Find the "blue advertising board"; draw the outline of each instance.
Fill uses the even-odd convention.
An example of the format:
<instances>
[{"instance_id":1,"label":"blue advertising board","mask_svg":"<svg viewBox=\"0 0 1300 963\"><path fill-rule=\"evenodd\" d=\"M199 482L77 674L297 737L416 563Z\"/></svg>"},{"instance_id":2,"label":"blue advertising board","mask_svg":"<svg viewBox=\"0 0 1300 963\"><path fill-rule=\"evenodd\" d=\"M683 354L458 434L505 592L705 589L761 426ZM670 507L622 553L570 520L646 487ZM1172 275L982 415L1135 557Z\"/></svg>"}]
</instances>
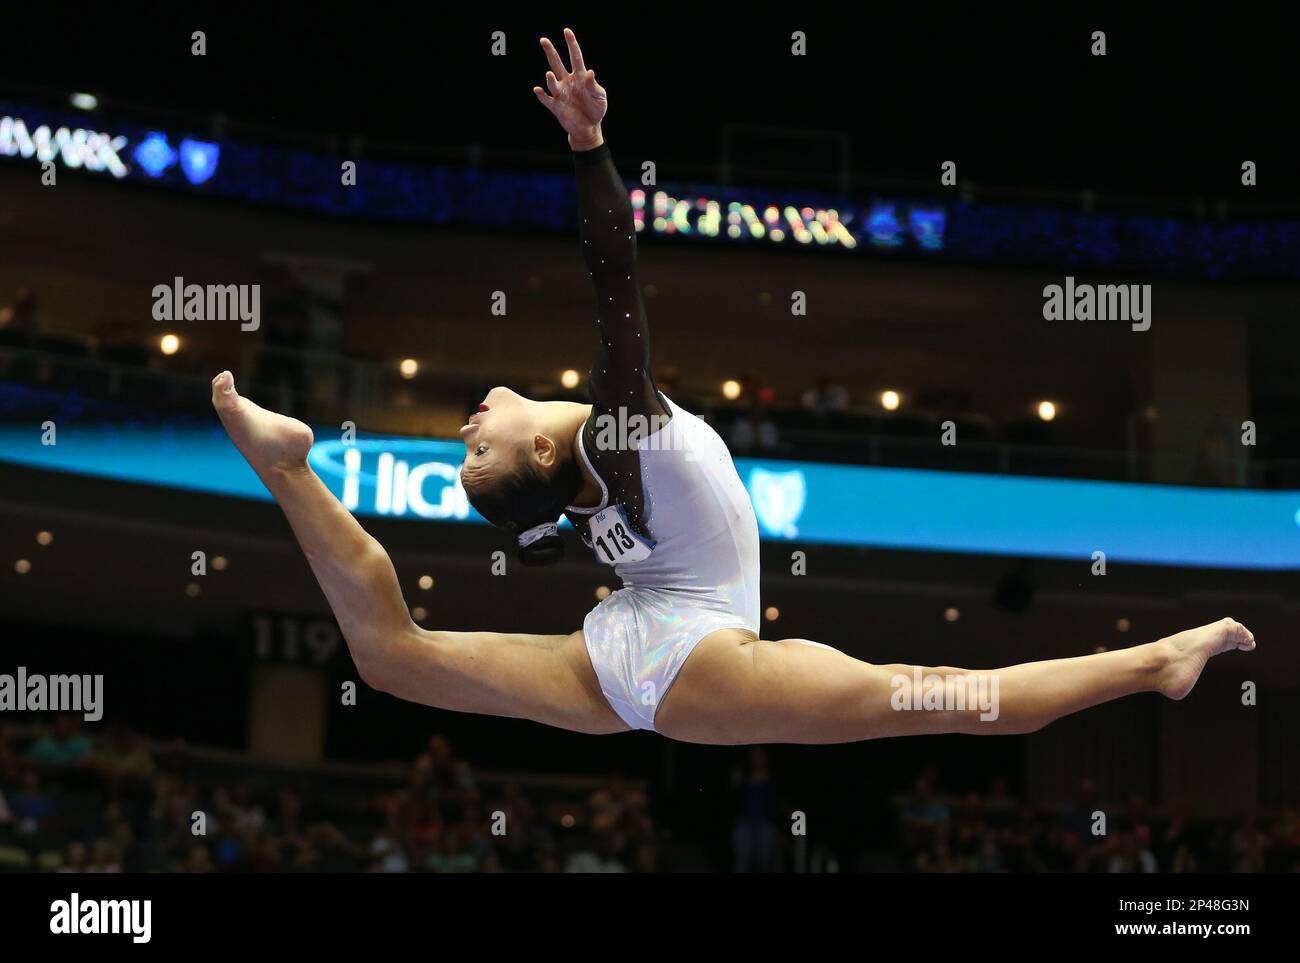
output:
<instances>
[{"instance_id":1,"label":"blue advertising board","mask_svg":"<svg viewBox=\"0 0 1300 963\"><path fill-rule=\"evenodd\" d=\"M1089 559L1100 550L1112 562L1240 569L1300 570L1300 492L1216 489L738 458L736 468L750 495L764 540L1032 557ZM268 494L219 427L76 424L60 426L55 445L43 444L39 426L0 426L0 460L32 467L243 498L270 500ZM485 524L469 504L458 480L464 445L450 440L369 436L351 442L317 441L309 462L333 493L355 514L449 523Z\"/></svg>"}]
</instances>

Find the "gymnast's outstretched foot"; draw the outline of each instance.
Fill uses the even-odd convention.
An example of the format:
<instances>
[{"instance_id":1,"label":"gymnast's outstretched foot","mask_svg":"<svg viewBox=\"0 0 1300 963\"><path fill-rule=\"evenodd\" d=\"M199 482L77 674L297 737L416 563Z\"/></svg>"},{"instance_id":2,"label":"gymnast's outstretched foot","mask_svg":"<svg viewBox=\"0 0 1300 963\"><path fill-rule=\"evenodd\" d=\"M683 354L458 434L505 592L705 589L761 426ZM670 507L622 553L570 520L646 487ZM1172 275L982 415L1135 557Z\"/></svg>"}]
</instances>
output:
<instances>
[{"instance_id":1,"label":"gymnast's outstretched foot","mask_svg":"<svg viewBox=\"0 0 1300 963\"><path fill-rule=\"evenodd\" d=\"M212 382L212 403L232 441L259 475L305 469L307 455L314 441L312 430L301 421L264 409L236 393L232 372L222 371Z\"/></svg>"},{"instance_id":2,"label":"gymnast's outstretched foot","mask_svg":"<svg viewBox=\"0 0 1300 963\"><path fill-rule=\"evenodd\" d=\"M1214 623L1181 632L1160 641L1156 644L1164 648L1168 660L1161 672L1158 690L1171 699L1180 700L1190 693L1210 657L1234 650L1251 651L1256 645L1253 634L1242 624L1230 618L1225 618Z\"/></svg>"}]
</instances>

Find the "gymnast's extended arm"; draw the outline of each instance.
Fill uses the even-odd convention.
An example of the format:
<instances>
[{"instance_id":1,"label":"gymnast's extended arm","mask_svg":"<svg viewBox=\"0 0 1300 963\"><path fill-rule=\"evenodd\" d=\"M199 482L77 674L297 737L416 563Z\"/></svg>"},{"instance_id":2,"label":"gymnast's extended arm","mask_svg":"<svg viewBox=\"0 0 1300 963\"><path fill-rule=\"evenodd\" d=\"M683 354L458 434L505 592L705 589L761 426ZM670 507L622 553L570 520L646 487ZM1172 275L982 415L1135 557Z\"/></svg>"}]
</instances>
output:
<instances>
[{"instance_id":1,"label":"gymnast's extended arm","mask_svg":"<svg viewBox=\"0 0 1300 963\"><path fill-rule=\"evenodd\" d=\"M608 105L605 89L595 82L595 73L587 68L573 32L565 30L572 70L567 70L551 43L544 39L542 45L552 69L547 74L548 93L537 86L533 91L566 131L574 156L580 234L583 256L593 286L596 318L601 340L591 374L592 398L601 407L625 406L632 412L665 415L650 372L648 323L637 273L635 232L631 202L606 145L600 125Z\"/></svg>"}]
</instances>

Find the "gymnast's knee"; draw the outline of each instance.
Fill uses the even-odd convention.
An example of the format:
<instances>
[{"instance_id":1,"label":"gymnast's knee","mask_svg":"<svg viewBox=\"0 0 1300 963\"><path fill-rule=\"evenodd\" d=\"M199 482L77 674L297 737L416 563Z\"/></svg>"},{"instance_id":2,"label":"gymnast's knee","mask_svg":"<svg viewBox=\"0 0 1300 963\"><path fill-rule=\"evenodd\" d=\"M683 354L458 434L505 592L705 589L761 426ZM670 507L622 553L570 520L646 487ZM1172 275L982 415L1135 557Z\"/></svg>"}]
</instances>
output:
<instances>
[{"instance_id":1,"label":"gymnast's knee","mask_svg":"<svg viewBox=\"0 0 1300 963\"><path fill-rule=\"evenodd\" d=\"M370 644L359 644L354 633L348 635L349 648L360 679L369 688L382 692L388 692L394 674L382 652L378 651Z\"/></svg>"},{"instance_id":2,"label":"gymnast's knee","mask_svg":"<svg viewBox=\"0 0 1300 963\"><path fill-rule=\"evenodd\" d=\"M407 626L368 626L345 633L352 656L361 680L372 689L401 697L402 684L409 680L415 667L416 652L423 653L425 661L436 647L430 644L438 634L424 631L411 621Z\"/></svg>"}]
</instances>

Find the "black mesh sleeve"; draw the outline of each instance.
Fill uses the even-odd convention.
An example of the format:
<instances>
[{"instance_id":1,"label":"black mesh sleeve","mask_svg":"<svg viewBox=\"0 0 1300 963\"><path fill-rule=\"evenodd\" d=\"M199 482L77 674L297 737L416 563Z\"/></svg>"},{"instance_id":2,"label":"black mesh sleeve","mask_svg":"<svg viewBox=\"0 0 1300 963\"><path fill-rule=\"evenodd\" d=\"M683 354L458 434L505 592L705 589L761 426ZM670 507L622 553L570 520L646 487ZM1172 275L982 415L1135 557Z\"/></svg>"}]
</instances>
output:
<instances>
[{"instance_id":1,"label":"black mesh sleeve","mask_svg":"<svg viewBox=\"0 0 1300 963\"><path fill-rule=\"evenodd\" d=\"M628 190L617 173L607 144L594 149L574 153L582 250L596 296L596 317L601 340L590 375L592 402L598 407L609 411L625 405L628 414L665 415L650 371L648 326L638 278L634 221Z\"/></svg>"}]
</instances>

